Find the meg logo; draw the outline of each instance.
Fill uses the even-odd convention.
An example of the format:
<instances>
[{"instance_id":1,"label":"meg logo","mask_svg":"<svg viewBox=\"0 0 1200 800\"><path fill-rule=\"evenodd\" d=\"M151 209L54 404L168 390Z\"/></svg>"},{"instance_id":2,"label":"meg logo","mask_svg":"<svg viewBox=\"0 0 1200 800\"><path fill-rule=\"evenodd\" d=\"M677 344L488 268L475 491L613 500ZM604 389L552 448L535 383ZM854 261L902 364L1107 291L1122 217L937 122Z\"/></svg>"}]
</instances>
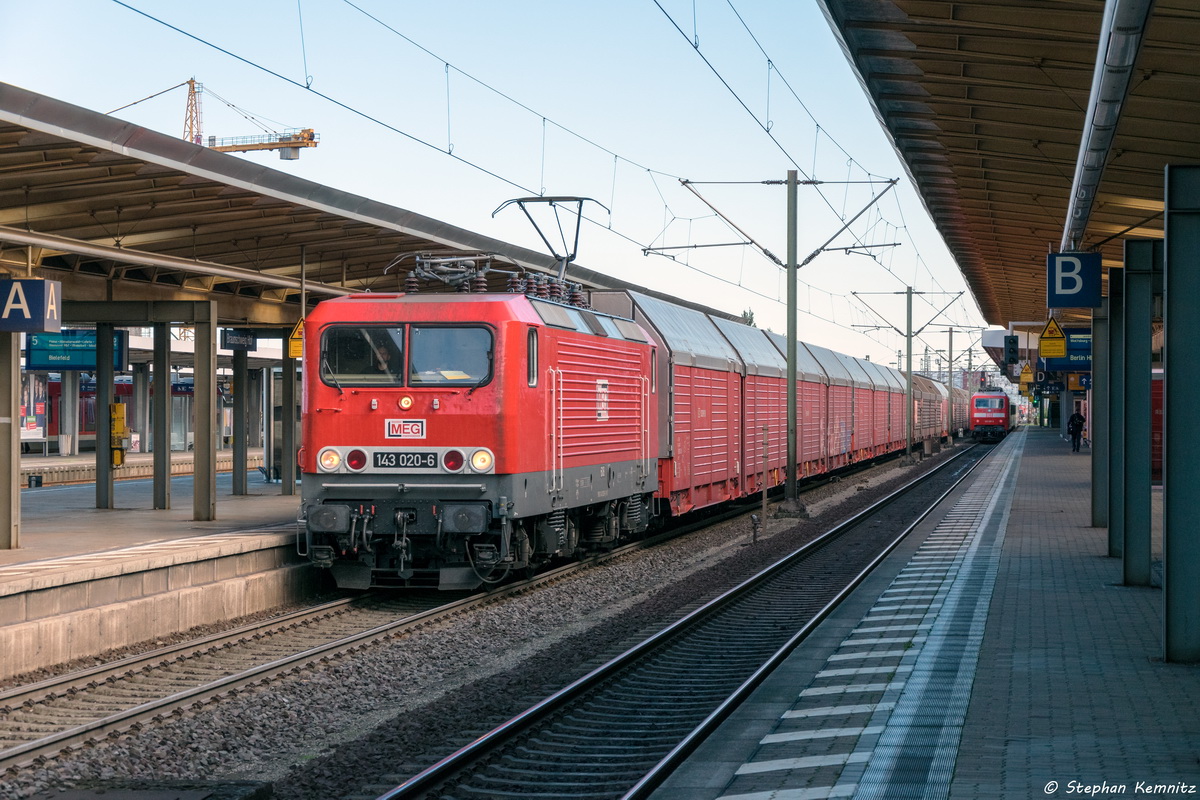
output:
<instances>
[{"instance_id":1,"label":"meg logo","mask_svg":"<svg viewBox=\"0 0 1200 800\"><path fill-rule=\"evenodd\" d=\"M389 419L385 421L385 436L390 439L424 439L426 435L426 421L422 419Z\"/></svg>"}]
</instances>

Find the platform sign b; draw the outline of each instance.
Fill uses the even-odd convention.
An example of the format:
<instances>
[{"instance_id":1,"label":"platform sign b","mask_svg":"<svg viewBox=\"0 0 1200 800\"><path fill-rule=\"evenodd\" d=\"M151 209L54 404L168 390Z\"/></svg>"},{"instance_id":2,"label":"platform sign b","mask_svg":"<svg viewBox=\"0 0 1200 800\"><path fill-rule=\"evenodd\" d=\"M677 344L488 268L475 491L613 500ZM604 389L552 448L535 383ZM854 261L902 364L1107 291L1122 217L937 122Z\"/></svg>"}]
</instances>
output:
<instances>
[{"instance_id":1,"label":"platform sign b","mask_svg":"<svg viewBox=\"0 0 1200 800\"><path fill-rule=\"evenodd\" d=\"M1060 308L1093 308L1101 306L1101 254L1076 252L1072 253L1052 253L1047 256L1047 307L1051 309Z\"/></svg>"}]
</instances>

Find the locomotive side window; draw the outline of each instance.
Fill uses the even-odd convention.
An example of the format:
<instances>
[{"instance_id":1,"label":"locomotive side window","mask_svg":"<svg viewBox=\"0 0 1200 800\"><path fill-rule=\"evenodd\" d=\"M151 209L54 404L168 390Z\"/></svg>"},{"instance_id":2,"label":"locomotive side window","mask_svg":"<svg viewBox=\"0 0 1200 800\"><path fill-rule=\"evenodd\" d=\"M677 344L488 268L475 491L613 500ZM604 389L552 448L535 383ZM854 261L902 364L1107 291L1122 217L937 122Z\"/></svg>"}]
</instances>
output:
<instances>
[{"instance_id":1,"label":"locomotive side window","mask_svg":"<svg viewBox=\"0 0 1200 800\"><path fill-rule=\"evenodd\" d=\"M538 378L538 341L536 328L532 328L528 330L527 349L527 376L528 386L533 387L537 386Z\"/></svg>"},{"instance_id":2,"label":"locomotive side window","mask_svg":"<svg viewBox=\"0 0 1200 800\"><path fill-rule=\"evenodd\" d=\"M403 381L404 332L402 327L360 326L340 326L327 329L322 335L320 375L325 384L346 385L401 386Z\"/></svg>"},{"instance_id":3,"label":"locomotive side window","mask_svg":"<svg viewBox=\"0 0 1200 800\"><path fill-rule=\"evenodd\" d=\"M493 354L493 337L490 329L479 327L423 326L413 325L410 330L409 386L479 386L490 380Z\"/></svg>"}]
</instances>

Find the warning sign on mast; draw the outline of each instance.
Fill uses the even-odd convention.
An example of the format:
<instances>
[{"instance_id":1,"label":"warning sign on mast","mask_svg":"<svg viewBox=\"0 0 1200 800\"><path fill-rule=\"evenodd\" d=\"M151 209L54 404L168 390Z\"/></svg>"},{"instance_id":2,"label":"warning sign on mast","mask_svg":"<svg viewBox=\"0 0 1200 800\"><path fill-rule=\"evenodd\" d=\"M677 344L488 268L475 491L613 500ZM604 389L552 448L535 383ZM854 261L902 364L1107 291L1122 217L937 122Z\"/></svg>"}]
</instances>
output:
<instances>
[{"instance_id":1,"label":"warning sign on mast","mask_svg":"<svg viewBox=\"0 0 1200 800\"><path fill-rule=\"evenodd\" d=\"M1065 358L1067 354L1067 342L1065 334L1054 318L1051 318L1039 337L1039 357L1044 358Z\"/></svg>"}]
</instances>

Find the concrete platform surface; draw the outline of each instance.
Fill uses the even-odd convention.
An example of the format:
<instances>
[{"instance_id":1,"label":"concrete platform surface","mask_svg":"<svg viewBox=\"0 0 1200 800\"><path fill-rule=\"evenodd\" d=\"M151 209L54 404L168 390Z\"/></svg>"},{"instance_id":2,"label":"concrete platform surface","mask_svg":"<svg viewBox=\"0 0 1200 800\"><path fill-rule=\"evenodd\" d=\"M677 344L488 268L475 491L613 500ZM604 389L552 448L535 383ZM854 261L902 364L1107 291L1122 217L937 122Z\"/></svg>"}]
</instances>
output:
<instances>
[{"instance_id":1,"label":"concrete platform surface","mask_svg":"<svg viewBox=\"0 0 1200 800\"><path fill-rule=\"evenodd\" d=\"M219 624L303 600L317 591L319 577L297 550L295 521L299 505L299 495L283 495L280 483L267 483L259 472L248 473L248 495L232 496L232 473L217 474L217 520L200 522L192 521L192 478L189 473L171 478L171 509L153 509L153 480L146 478L114 482L115 509L97 509L95 484L56 485L22 490L19 547L0 551L0 678L95 656L107 650L151 641L199 626Z\"/></svg>"},{"instance_id":2,"label":"concrete platform surface","mask_svg":"<svg viewBox=\"0 0 1200 800\"><path fill-rule=\"evenodd\" d=\"M884 565L653 795L656 800L810 800L829 797L892 798L1020 798L1124 795L1161 798L1200 793L1200 666L1162 663L1162 592L1156 587L1123 587L1121 561L1107 557L1107 529L1090 528L1090 454L1074 452L1055 432L1031 428L1009 438L965 488L947 500L910 543L897 549ZM1154 559L1161 559L1161 535L1156 535Z\"/></svg>"},{"instance_id":3,"label":"concrete platform surface","mask_svg":"<svg viewBox=\"0 0 1200 800\"><path fill-rule=\"evenodd\" d=\"M191 453L174 453L170 509L153 509L153 478L143 477L114 481L115 509L95 508L95 483L49 484L29 489L27 480L21 491L21 529L18 549L0 549L0 566L50 558L100 552L142 544L264 526L275 526L294 521L299 507L299 494L283 495L279 482L267 482L255 467L247 472L248 495L232 495L232 473L217 472L217 520L201 522L192 521ZM94 462L91 454L68 457L23 456L22 473L47 473L50 468L81 469ZM152 461L152 454L130 454L127 464L136 469Z\"/></svg>"}]
</instances>

